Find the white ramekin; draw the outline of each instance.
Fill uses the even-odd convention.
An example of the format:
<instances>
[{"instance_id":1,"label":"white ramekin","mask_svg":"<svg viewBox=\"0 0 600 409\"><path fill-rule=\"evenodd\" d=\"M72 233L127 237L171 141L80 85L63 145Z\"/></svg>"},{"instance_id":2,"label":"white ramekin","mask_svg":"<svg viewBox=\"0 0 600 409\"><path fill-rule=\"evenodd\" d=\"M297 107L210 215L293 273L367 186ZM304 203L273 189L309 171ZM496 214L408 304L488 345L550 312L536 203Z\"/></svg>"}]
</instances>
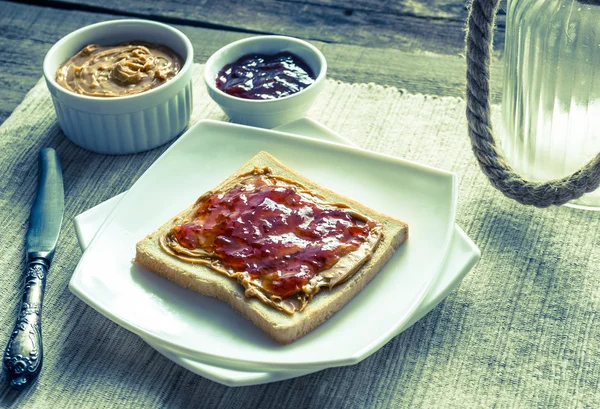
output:
<instances>
[{"instance_id":1,"label":"white ramekin","mask_svg":"<svg viewBox=\"0 0 600 409\"><path fill-rule=\"evenodd\" d=\"M106 154L130 154L155 148L171 140L182 133L188 126L192 110L192 79L193 47L189 39L177 29L164 24L151 21L126 19L109 21L86 26L67 35L57 42L48 52L43 62L43 73L53 101L59 124L67 137L77 145L94 152ZM64 88L55 81L57 68L65 61L74 55L83 47L89 44L111 45L136 40L160 44L170 48L183 58L184 64L178 74L164 84L151 90L130 96L116 97L95 97L79 95Z\"/></svg>"},{"instance_id":2,"label":"white ramekin","mask_svg":"<svg viewBox=\"0 0 600 409\"><path fill-rule=\"evenodd\" d=\"M233 122L264 128L271 128L300 118L304 116L318 94L324 87L327 68L326 59L318 49L306 41L284 36L256 36L234 42L220 49L211 56L207 62L204 71L204 79L209 94ZM216 77L219 71L227 64L235 61L242 56L253 53L268 54L275 54L283 51L292 53L303 59L313 71L316 77L314 83L297 93L280 98L268 100L257 100L245 99L232 96L216 88Z\"/></svg>"}]
</instances>

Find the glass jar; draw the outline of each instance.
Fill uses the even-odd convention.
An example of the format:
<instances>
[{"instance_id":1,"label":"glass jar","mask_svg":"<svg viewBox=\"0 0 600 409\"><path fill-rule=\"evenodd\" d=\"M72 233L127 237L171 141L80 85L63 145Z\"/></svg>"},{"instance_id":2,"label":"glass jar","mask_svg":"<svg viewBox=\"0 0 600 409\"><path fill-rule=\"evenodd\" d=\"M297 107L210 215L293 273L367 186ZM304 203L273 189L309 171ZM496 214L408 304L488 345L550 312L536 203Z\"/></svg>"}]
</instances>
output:
<instances>
[{"instance_id":1,"label":"glass jar","mask_svg":"<svg viewBox=\"0 0 600 409\"><path fill-rule=\"evenodd\" d=\"M600 152L600 0L508 0L504 58L504 80L500 142L507 159L516 171L527 179L539 181L561 178L575 172ZM569 204L579 207L600 210L600 188Z\"/></svg>"}]
</instances>

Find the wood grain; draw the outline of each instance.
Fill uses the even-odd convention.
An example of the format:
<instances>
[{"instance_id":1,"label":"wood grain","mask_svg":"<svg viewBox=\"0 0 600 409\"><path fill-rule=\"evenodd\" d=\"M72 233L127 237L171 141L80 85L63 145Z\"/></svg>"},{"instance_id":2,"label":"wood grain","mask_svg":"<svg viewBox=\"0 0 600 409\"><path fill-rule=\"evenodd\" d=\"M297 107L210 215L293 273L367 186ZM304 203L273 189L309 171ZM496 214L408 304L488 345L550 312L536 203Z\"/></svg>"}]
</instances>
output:
<instances>
[{"instance_id":1,"label":"wood grain","mask_svg":"<svg viewBox=\"0 0 600 409\"><path fill-rule=\"evenodd\" d=\"M277 1L267 0L206 0L199 2L195 0L148 1L142 0L132 0L125 2L118 0L62 0L41 3L61 7L87 8L97 12L119 13L149 18L168 19L176 23L207 27L213 27L257 33L277 33L331 43L340 43L380 48L390 48L408 51L425 51L453 55L461 53L464 47L464 28L467 11L466 0L414 0L396 1L362 0L350 3L342 0L281 0ZM504 14L500 13L498 24L500 28L496 37L496 45L499 49L503 43Z\"/></svg>"},{"instance_id":2,"label":"wood grain","mask_svg":"<svg viewBox=\"0 0 600 409\"><path fill-rule=\"evenodd\" d=\"M51 8L0 1L0 83L3 97L0 101L0 123L5 120L42 75L42 65L45 54L58 39L72 31L85 25L115 18L116 15ZM458 55L442 55L429 52L417 52L381 47L375 48L349 44L340 44L312 41L324 54L328 61L330 78L352 83L374 83L402 88L409 92L445 96L463 96L465 84L465 62L463 57ZM175 24L173 24L188 36L194 45L196 62L205 62L210 55L224 45L251 34ZM496 61L494 67L494 91L498 94L500 90L501 76L500 64Z\"/></svg>"}]
</instances>

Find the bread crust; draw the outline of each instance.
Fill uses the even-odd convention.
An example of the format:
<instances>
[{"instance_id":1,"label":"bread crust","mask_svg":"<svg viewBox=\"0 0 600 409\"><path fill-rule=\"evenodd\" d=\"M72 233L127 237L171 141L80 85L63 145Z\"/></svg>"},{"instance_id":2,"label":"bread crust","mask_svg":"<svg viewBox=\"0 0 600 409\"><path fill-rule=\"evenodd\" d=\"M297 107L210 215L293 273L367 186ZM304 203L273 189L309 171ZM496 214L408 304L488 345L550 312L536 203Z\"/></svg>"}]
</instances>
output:
<instances>
[{"instance_id":1,"label":"bread crust","mask_svg":"<svg viewBox=\"0 0 600 409\"><path fill-rule=\"evenodd\" d=\"M273 170L273 174L290 179L306 187L313 192L324 197L328 202L343 203L358 212L383 224L384 236L368 261L346 281L330 289L323 290L308 303L303 311L288 315L264 304L255 298L248 298L244 293L244 288L236 281L203 265L186 262L168 254L161 249L158 239L193 211L195 204L185 209L146 237L137 243L135 262L155 273L179 285L204 295L217 298L230 304L233 309L252 322L276 341L282 344L289 344L316 328L346 304L370 282L390 258L398 247L408 239L408 224L377 212L351 199L344 197L318 185L284 165L267 152L260 152L212 191L218 191L240 175L256 167L268 167Z\"/></svg>"}]
</instances>

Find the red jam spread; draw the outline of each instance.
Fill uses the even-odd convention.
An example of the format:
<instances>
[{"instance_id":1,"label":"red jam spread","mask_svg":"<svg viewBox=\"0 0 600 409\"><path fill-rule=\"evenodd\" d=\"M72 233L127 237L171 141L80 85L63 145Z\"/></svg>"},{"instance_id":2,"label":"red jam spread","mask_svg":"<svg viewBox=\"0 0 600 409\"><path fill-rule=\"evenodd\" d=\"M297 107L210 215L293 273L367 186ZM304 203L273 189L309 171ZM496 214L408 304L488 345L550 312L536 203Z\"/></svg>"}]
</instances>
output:
<instances>
[{"instance_id":1,"label":"red jam spread","mask_svg":"<svg viewBox=\"0 0 600 409\"><path fill-rule=\"evenodd\" d=\"M315 77L311 69L300 57L288 52L273 55L251 54L243 56L236 61L226 65L217 73L216 84L217 88L228 94L239 98L265 100L283 97L296 93L311 85L315 81Z\"/></svg>"},{"instance_id":2,"label":"red jam spread","mask_svg":"<svg viewBox=\"0 0 600 409\"><path fill-rule=\"evenodd\" d=\"M355 250L365 242L371 230L377 223L368 219L357 217L356 213L347 208L319 201L296 186L272 177L257 175L250 182L235 186L229 191L205 195L196 203L197 209L192 220L174 227L171 232L178 243L186 249L201 249L218 259L223 266L238 272L246 272L254 279L260 279L261 286L269 292L283 299L299 291L317 274L332 267L343 256Z\"/></svg>"}]
</instances>

